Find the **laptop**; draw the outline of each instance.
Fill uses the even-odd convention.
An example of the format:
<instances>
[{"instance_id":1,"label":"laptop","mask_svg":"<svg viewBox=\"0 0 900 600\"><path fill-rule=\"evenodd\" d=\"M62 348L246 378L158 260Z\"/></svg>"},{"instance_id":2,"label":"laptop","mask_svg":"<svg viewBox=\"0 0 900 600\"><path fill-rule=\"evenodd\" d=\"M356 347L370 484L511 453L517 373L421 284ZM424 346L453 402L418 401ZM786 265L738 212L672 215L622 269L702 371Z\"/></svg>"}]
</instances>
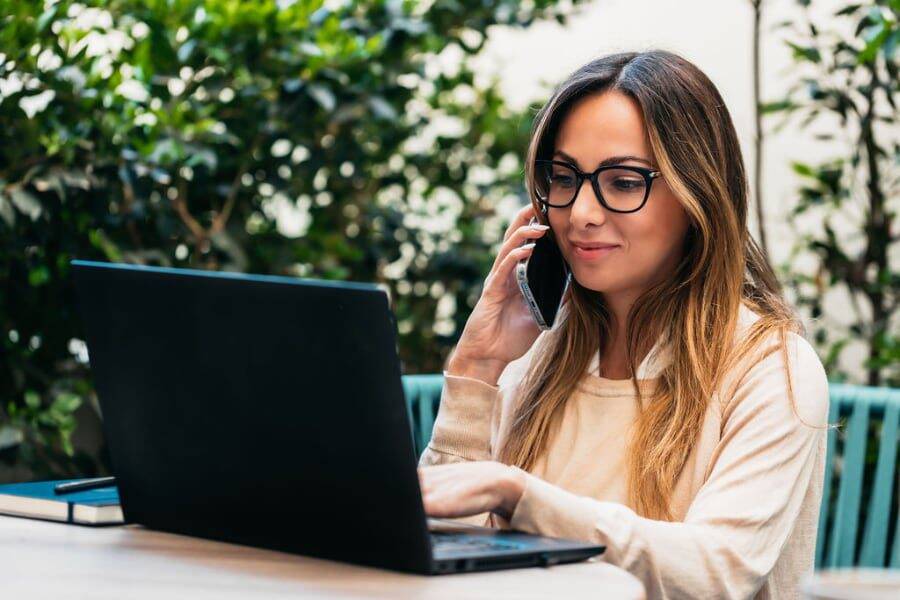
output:
<instances>
[{"instance_id":1,"label":"laptop","mask_svg":"<svg viewBox=\"0 0 900 600\"><path fill-rule=\"evenodd\" d=\"M555 564L582 560L604 552L603 546L426 518L421 499L411 425L405 402L396 343L396 326L386 291L373 284L72 261L73 272L105 434L125 520L159 530L414 573L436 574Z\"/></svg>"}]
</instances>

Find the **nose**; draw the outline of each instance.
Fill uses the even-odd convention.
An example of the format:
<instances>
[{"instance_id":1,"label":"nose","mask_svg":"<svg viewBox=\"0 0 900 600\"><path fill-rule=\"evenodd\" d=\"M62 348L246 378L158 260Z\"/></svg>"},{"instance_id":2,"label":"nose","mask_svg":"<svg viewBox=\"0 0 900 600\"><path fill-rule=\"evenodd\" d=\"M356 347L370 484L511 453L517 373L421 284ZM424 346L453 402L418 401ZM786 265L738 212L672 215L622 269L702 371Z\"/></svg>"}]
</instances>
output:
<instances>
[{"instance_id":1,"label":"nose","mask_svg":"<svg viewBox=\"0 0 900 600\"><path fill-rule=\"evenodd\" d=\"M570 217L570 221L575 228L583 229L590 225L600 226L607 220L607 212L606 208L602 206L589 180L585 180L582 184L571 207Z\"/></svg>"}]
</instances>

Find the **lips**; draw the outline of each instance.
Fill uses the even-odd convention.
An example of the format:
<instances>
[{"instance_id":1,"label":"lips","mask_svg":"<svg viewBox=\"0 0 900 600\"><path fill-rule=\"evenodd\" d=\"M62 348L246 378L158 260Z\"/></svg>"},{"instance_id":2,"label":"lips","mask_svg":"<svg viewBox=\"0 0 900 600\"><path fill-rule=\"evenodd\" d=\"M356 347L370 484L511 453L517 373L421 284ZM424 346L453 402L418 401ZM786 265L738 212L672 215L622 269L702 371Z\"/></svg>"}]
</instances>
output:
<instances>
[{"instance_id":1,"label":"lips","mask_svg":"<svg viewBox=\"0 0 900 600\"><path fill-rule=\"evenodd\" d=\"M577 242L573 241L572 244L577 247L587 250L593 250L605 248L610 248L618 246L618 244L600 243L587 243Z\"/></svg>"},{"instance_id":2,"label":"lips","mask_svg":"<svg viewBox=\"0 0 900 600\"><path fill-rule=\"evenodd\" d=\"M588 262L592 263L597 261L601 261L621 246L617 244L613 244L597 242L572 242L574 247L573 251L573 255L576 260Z\"/></svg>"}]
</instances>

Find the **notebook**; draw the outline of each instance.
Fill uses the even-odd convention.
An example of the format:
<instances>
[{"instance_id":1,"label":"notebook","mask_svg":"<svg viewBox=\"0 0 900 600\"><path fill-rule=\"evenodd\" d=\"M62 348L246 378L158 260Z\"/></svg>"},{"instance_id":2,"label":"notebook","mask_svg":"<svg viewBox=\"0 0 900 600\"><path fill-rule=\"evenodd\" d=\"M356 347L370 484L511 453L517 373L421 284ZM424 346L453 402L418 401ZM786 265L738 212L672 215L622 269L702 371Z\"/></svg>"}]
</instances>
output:
<instances>
[{"instance_id":1,"label":"notebook","mask_svg":"<svg viewBox=\"0 0 900 600\"><path fill-rule=\"evenodd\" d=\"M54 480L0 485L0 514L88 525L101 525L122 524L124 521L116 486L112 486L61 495L56 495L54 489L57 484L75 480Z\"/></svg>"}]
</instances>

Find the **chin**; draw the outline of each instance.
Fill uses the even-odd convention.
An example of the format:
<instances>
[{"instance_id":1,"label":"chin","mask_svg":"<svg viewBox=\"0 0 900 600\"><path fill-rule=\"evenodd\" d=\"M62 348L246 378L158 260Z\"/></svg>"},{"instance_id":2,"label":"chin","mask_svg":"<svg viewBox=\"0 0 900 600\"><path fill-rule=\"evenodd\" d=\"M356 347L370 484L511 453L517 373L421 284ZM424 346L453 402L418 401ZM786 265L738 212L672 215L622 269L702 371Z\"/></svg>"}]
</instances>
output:
<instances>
[{"instance_id":1,"label":"chin","mask_svg":"<svg viewBox=\"0 0 900 600\"><path fill-rule=\"evenodd\" d=\"M573 270L572 277L583 287L592 291L602 293L608 293L615 292L620 286L614 281L610 281L609 277L604 277L596 272L588 273L579 273L578 270Z\"/></svg>"}]
</instances>

